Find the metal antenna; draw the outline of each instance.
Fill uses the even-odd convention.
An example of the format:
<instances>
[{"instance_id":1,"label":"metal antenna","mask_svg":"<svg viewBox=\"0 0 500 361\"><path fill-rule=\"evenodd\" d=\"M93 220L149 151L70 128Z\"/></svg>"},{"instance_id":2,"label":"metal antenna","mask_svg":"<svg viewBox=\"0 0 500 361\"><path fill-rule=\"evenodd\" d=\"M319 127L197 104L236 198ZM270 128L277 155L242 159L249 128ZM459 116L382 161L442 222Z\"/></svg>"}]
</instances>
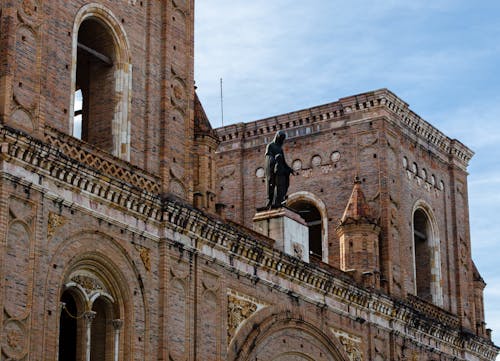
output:
<instances>
[{"instance_id":1,"label":"metal antenna","mask_svg":"<svg viewBox=\"0 0 500 361\"><path fill-rule=\"evenodd\" d=\"M223 80L224 79L220 78L220 93L221 111L221 118L222 126L224 126L224 115L223 98Z\"/></svg>"}]
</instances>

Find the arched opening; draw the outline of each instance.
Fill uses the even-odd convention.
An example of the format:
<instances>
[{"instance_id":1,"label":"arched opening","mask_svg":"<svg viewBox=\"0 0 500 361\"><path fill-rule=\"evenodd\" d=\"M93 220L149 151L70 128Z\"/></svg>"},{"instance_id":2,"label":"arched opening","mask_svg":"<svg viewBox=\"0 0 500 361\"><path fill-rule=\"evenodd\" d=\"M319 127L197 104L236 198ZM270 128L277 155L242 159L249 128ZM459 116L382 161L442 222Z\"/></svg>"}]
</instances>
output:
<instances>
[{"instance_id":1,"label":"arched opening","mask_svg":"<svg viewBox=\"0 0 500 361\"><path fill-rule=\"evenodd\" d=\"M114 332L113 325L113 312L112 305L109 301L102 297L98 297L93 304L92 309L95 313L95 317L92 323L91 334L91 361L113 361L113 355Z\"/></svg>"},{"instance_id":2,"label":"arched opening","mask_svg":"<svg viewBox=\"0 0 500 361\"><path fill-rule=\"evenodd\" d=\"M310 318L306 315L294 315L292 311L278 312L273 306L255 313L253 320L240 328L228 347L227 360L252 361L256 360L263 361L283 361L287 360L300 361L346 361L351 359L337 336L332 329L320 329L316 327L318 319ZM361 351L361 339L352 338L350 345L350 354L356 359L362 356Z\"/></svg>"},{"instance_id":3,"label":"arched opening","mask_svg":"<svg viewBox=\"0 0 500 361\"><path fill-rule=\"evenodd\" d=\"M429 223L426 214L421 210L419 209L415 211L413 221L414 226L413 230L414 236L415 258L416 290L417 296L423 299L432 302L431 283L431 257L429 243Z\"/></svg>"},{"instance_id":4,"label":"arched opening","mask_svg":"<svg viewBox=\"0 0 500 361\"><path fill-rule=\"evenodd\" d=\"M117 289L111 286L109 279L96 269L91 270L85 266L72 272L68 275L61 298L61 309L60 320L58 360L72 360L81 361L85 360L100 361L116 361L120 359L120 354L122 349L121 330L124 321L120 317L120 305L116 300L120 300L120 297L116 298L110 294Z\"/></svg>"},{"instance_id":5,"label":"arched opening","mask_svg":"<svg viewBox=\"0 0 500 361\"><path fill-rule=\"evenodd\" d=\"M90 4L82 7L76 17L73 33L73 62L71 109L69 130L72 135L125 160L130 160L130 128L129 113L131 97L131 91L132 67L130 61L128 41L120 23L109 10L100 5Z\"/></svg>"},{"instance_id":6,"label":"arched opening","mask_svg":"<svg viewBox=\"0 0 500 361\"><path fill-rule=\"evenodd\" d=\"M422 299L440 306L442 305L441 273L440 264L440 243L437 231L437 226L433 223L433 219L430 212L427 207L417 206L414 211L413 216L413 235L414 257L414 268L415 294Z\"/></svg>"},{"instance_id":7,"label":"arched opening","mask_svg":"<svg viewBox=\"0 0 500 361\"><path fill-rule=\"evenodd\" d=\"M80 129L74 129L74 135L80 134L80 138L104 150L112 152L113 148L112 129L112 122L116 105L114 66L116 59L114 41L112 35L101 21L91 17L82 22L78 31L75 97L79 95L80 99L75 99L74 126L78 125L76 117L81 114ZM78 110L80 103L76 100L81 100L81 108Z\"/></svg>"},{"instance_id":8,"label":"arched opening","mask_svg":"<svg viewBox=\"0 0 500 361\"><path fill-rule=\"evenodd\" d=\"M78 313L77 304L73 296L69 291L65 291L61 297L61 301L63 304L60 320L59 347L59 353L58 360L77 360L77 342L78 338L77 331L77 317L75 317Z\"/></svg>"},{"instance_id":9,"label":"arched opening","mask_svg":"<svg viewBox=\"0 0 500 361\"><path fill-rule=\"evenodd\" d=\"M309 192L301 191L289 195L287 201L287 207L299 213L306 222L309 229L309 243L310 261L320 261L328 263L328 218L325 204L323 202L320 198Z\"/></svg>"},{"instance_id":10,"label":"arched opening","mask_svg":"<svg viewBox=\"0 0 500 361\"><path fill-rule=\"evenodd\" d=\"M60 299L61 305L61 310L59 324L59 333L58 360L73 360L80 361L85 359L85 327L83 315L85 311L85 298L80 289L73 287L67 287L62 294Z\"/></svg>"},{"instance_id":11,"label":"arched opening","mask_svg":"<svg viewBox=\"0 0 500 361\"><path fill-rule=\"evenodd\" d=\"M304 219L307 224L308 228L309 240L309 248L310 258L320 261L322 260L323 253L322 226L322 222L321 215L319 211L312 203L302 200L301 200L291 204L290 208L297 212Z\"/></svg>"}]
</instances>

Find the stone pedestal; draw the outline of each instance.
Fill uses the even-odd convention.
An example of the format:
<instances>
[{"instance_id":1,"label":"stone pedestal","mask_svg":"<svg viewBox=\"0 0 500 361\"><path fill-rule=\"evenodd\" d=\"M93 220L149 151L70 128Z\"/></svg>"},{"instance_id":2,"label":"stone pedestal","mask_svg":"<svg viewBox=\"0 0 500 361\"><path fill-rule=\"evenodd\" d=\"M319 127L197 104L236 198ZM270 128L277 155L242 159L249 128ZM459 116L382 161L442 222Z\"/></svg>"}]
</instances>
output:
<instances>
[{"instance_id":1,"label":"stone pedestal","mask_svg":"<svg viewBox=\"0 0 500 361\"><path fill-rule=\"evenodd\" d=\"M287 208L284 207L276 209L258 211L253 218L253 227L255 231L268 237L275 240L275 247L283 252L309 262L309 241L308 228L306 223L297 213Z\"/></svg>"}]
</instances>

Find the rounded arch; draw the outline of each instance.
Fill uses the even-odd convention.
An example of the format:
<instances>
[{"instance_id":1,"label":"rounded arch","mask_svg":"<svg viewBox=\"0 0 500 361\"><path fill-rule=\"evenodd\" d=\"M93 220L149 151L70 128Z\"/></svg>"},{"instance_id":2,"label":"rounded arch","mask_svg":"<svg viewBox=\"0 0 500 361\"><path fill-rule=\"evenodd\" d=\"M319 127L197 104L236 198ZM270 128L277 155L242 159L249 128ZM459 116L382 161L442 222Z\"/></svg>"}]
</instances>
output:
<instances>
[{"instance_id":1,"label":"rounded arch","mask_svg":"<svg viewBox=\"0 0 500 361\"><path fill-rule=\"evenodd\" d=\"M288 196L287 201L287 206L295 210L299 210L301 204L309 204L315 207L318 212L321 219L321 260L326 263L328 263L328 220L327 209L323 201L318 197L312 193L305 191L300 191L292 194ZM295 209L294 206L299 206Z\"/></svg>"},{"instance_id":2,"label":"rounded arch","mask_svg":"<svg viewBox=\"0 0 500 361\"><path fill-rule=\"evenodd\" d=\"M80 137L99 147L109 151L114 155L126 160L130 160L130 120L129 113L131 101L132 70L130 46L125 30L120 22L109 9L100 4L90 3L81 7L75 17L72 35L72 59L70 103L69 122L68 132L75 136L75 119L78 113L82 115L81 120ZM94 23L94 28L101 28L101 32L110 38L109 44L110 48L107 55L79 42L81 25ZM79 67L85 68L78 59L80 51L108 64L101 66L102 71L96 71L90 68L82 71L86 74L91 74L94 80L91 92L88 83L85 87L81 84L87 84L89 75L80 75ZM96 131L95 135L92 130L96 127L82 125L91 119L96 122L102 117L105 121L106 131ZM88 104L80 109L76 108L76 94L78 90L83 102ZM84 100L92 97L96 99L91 102ZM109 138L104 138L101 134L109 134ZM107 102L111 102L112 106L108 104L98 105ZM83 87L86 91L80 91ZM95 104L89 107L90 103Z\"/></svg>"},{"instance_id":3,"label":"rounded arch","mask_svg":"<svg viewBox=\"0 0 500 361\"><path fill-rule=\"evenodd\" d=\"M112 11L101 4L95 3L90 3L81 7L77 14L76 14L73 26L73 42L78 41L78 31L83 21L89 18L94 18L102 22L110 31L114 39L114 50L117 55L116 59L122 62L131 62L130 47L126 33L118 18L115 17ZM73 56L76 57L76 49L73 49Z\"/></svg>"},{"instance_id":4,"label":"rounded arch","mask_svg":"<svg viewBox=\"0 0 500 361\"><path fill-rule=\"evenodd\" d=\"M413 206L411 218L412 224L413 268L413 273L416 295L439 306L443 305L443 299L441 282L442 278L441 271L441 260L440 253L441 245L439 231L434 213L430 205L423 200L418 200Z\"/></svg>"},{"instance_id":5,"label":"rounded arch","mask_svg":"<svg viewBox=\"0 0 500 361\"><path fill-rule=\"evenodd\" d=\"M132 259L133 252L120 242L100 232L88 231L74 233L61 242L54 251L50 262L50 267L46 277L45 288L55 290L45 297L45 307L53 313L57 313L62 296L69 291L73 294L84 294L84 307L79 309L75 316L82 319L79 327L85 323L85 313L93 314L93 306L97 303L102 305L98 308L107 312L107 320L112 321L112 327L119 327L119 360L129 360L132 354L132 347L139 353L142 348L137 349L134 343L138 336L145 339L148 337L148 310L142 280L146 278L140 275L145 269L140 270L135 266L141 263L139 259ZM58 351L57 338L59 331L59 321L55 317L47 319L48 325L55 333L53 338L45 338L44 343L44 352L49 358L55 359Z\"/></svg>"},{"instance_id":6,"label":"rounded arch","mask_svg":"<svg viewBox=\"0 0 500 361\"><path fill-rule=\"evenodd\" d=\"M248 361L258 359L264 361L288 360L287 356L293 355L294 360L339 361L349 361L349 357L335 335L322 323L305 314L299 314L291 310L278 310L276 306L264 309L252 316L251 322L246 322L239 330L230 344L228 350L228 361ZM321 324L322 328L315 326Z\"/></svg>"}]
</instances>

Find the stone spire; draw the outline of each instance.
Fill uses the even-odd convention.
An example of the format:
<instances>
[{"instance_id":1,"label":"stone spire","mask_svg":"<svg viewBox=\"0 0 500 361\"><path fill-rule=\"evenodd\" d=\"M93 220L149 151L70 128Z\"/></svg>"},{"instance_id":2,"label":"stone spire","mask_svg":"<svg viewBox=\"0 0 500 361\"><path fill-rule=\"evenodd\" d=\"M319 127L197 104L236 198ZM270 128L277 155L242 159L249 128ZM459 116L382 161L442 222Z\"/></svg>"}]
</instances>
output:
<instances>
[{"instance_id":1,"label":"stone spire","mask_svg":"<svg viewBox=\"0 0 500 361\"><path fill-rule=\"evenodd\" d=\"M352 193L340 222L336 230L340 240L341 262L341 269L352 274L368 287L380 287L379 246L378 240L380 229L372 211L365 198L361 188L361 183L356 176Z\"/></svg>"},{"instance_id":2,"label":"stone spire","mask_svg":"<svg viewBox=\"0 0 500 361\"><path fill-rule=\"evenodd\" d=\"M376 221L373 216L373 213L364 196L363 192L361 188L361 182L358 177L356 177L354 183L353 191L352 192L346 208L342 217L341 220L340 226L353 223L356 224L376 224Z\"/></svg>"}]
</instances>

